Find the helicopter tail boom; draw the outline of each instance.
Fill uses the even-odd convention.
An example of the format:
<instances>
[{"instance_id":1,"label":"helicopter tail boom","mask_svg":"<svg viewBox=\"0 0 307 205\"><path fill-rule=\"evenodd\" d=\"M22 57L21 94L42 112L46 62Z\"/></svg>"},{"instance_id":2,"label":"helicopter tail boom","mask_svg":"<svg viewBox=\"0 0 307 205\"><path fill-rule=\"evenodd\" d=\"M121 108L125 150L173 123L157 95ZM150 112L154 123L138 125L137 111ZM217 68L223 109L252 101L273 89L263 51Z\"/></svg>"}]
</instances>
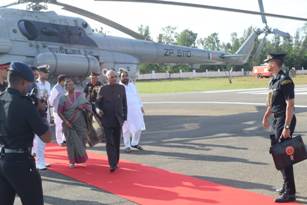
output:
<instances>
[{"instance_id":1,"label":"helicopter tail boom","mask_svg":"<svg viewBox=\"0 0 307 205\"><path fill-rule=\"evenodd\" d=\"M235 54L231 55L224 55L223 57L227 63L230 63L235 65L239 65L247 63L248 60L255 46L256 40L259 34L259 31L253 31L249 36L247 39L236 52Z\"/></svg>"}]
</instances>

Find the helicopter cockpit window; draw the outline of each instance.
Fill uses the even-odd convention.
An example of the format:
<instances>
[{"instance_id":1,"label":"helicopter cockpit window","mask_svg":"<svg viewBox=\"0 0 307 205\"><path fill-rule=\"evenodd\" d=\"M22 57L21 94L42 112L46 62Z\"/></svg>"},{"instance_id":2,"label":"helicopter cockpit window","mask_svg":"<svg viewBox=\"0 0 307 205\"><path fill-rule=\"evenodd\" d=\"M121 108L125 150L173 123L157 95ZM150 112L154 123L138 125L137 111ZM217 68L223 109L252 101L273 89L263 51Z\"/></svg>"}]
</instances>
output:
<instances>
[{"instance_id":1,"label":"helicopter cockpit window","mask_svg":"<svg viewBox=\"0 0 307 205\"><path fill-rule=\"evenodd\" d=\"M31 40L35 40L37 38L38 34L38 32L34 24L29 21L26 20L22 20L18 22L18 27L21 32L27 39Z\"/></svg>"},{"instance_id":2,"label":"helicopter cockpit window","mask_svg":"<svg viewBox=\"0 0 307 205\"><path fill-rule=\"evenodd\" d=\"M45 35L54 36L58 35L58 31L52 28L49 28L45 27L41 29L41 32Z\"/></svg>"},{"instance_id":3,"label":"helicopter cockpit window","mask_svg":"<svg viewBox=\"0 0 307 205\"><path fill-rule=\"evenodd\" d=\"M29 40L41 41L48 42L53 42L67 44L82 45L94 47L97 47L97 44L89 37L87 35L85 31L82 27L76 26L63 25L50 23L34 21L26 20L21 20L18 24L19 29L24 36Z\"/></svg>"}]
</instances>

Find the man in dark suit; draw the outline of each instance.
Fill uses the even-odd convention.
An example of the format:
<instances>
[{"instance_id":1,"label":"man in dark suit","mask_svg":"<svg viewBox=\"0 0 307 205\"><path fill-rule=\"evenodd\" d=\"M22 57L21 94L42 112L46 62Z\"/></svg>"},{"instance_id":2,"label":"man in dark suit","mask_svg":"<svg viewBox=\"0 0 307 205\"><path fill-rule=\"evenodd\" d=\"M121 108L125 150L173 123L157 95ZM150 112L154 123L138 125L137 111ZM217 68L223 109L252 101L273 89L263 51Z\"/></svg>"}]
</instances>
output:
<instances>
[{"instance_id":1,"label":"man in dark suit","mask_svg":"<svg viewBox=\"0 0 307 205\"><path fill-rule=\"evenodd\" d=\"M102 124L103 125L106 139L106 146L109 164L110 166L110 171L113 172L118 168L117 165L119 161L120 149L120 141L122 129L123 122L127 120L127 106L126 95L124 86L117 84L116 77L116 73L113 71L108 71L106 75L108 80L108 85L103 86L100 90L97 99L96 105L97 109L97 113L100 115Z\"/></svg>"}]
</instances>

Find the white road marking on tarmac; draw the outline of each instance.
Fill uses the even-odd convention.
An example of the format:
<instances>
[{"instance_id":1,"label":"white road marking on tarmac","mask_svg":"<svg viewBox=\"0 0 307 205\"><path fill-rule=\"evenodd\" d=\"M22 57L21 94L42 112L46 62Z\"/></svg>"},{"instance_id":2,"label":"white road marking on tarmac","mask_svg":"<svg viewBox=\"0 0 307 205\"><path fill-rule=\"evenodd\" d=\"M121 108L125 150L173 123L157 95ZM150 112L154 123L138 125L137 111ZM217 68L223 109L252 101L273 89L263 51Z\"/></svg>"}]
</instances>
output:
<instances>
[{"instance_id":1,"label":"white road marking on tarmac","mask_svg":"<svg viewBox=\"0 0 307 205\"><path fill-rule=\"evenodd\" d=\"M220 93L235 92L242 92L240 91L245 92L243 91L247 92L250 91L254 91L266 89L268 88L252 88L250 89L240 89L224 90L220 90L204 91L200 93L204 93L208 94L213 93Z\"/></svg>"},{"instance_id":2,"label":"white road marking on tarmac","mask_svg":"<svg viewBox=\"0 0 307 205\"><path fill-rule=\"evenodd\" d=\"M253 88L251 89L239 89L227 90L223 90L205 91L200 93L204 93L207 94L222 93L226 93L233 92L241 94L245 94L262 95L266 95L268 92L268 88ZM307 95L307 86L300 86L295 88L295 94L298 95Z\"/></svg>"},{"instance_id":3,"label":"white road marking on tarmac","mask_svg":"<svg viewBox=\"0 0 307 205\"><path fill-rule=\"evenodd\" d=\"M241 94L245 94L260 95L266 95L268 93L268 89L267 88L263 89L265 88L261 89L255 90L250 90L240 91L237 93ZM307 95L307 87L297 87L299 88L295 88L295 95Z\"/></svg>"},{"instance_id":4,"label":"white road marking on tarmac","mask_svg":"<svg viewBox=\"0 0 307 205\"><path fill-rule=\"evenodd\" d=\"M244 102L240 102L220 101L148 101L146 102L145 100L144 104L212 104L229 105L245 105L262 106L266 106L266 104L264 103L256 103ZM295 105L295 107L300 108L307 108L307 105Z\"/></svg>"}]
</instances>

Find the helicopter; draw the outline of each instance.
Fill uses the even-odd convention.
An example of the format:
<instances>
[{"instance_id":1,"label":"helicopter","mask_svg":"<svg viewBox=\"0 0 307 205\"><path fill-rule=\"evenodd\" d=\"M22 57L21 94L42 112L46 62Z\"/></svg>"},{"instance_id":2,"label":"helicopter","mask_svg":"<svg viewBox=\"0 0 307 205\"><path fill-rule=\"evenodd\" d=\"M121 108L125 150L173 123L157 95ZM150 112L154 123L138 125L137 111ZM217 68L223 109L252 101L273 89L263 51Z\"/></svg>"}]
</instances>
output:
<instances>
[{"instance_id":1,"label":"helicopter","mask_svg":"<svg viewBox=\"0 0 307 205\"><path fill-rule=\"evenodd\" d=\"M258 0L260 9L260 12L249 11L229 8L186 3L157 0L129 1L124 2L167 4L178 6L183 6L237 12L257 15L261 15L265 28L254 30L248 37L239 49L233 54L220 51L213 51L202 49L159 43L148 40L140 34L130 29L111 20L80 8L65 4L56 0L19 0L16 2L0 7L0 27L4 28L0 34L0 61L5 62L18 61L33 65L48 64L51 76L56 76L59 74L65 74L69 76L83 78L93 72L99 73L104 69L113 69L117 71L121 68L126 69L133 80L137 77L139 63L181 64L198 65L202 64L209 65L241 65L247 62L254 49L257 38L262 32L266 35L270 33L281 36L288 37L288 33L275 29L269 28L266 21L265 16L269 16L307 21L303 18L265 13L263 7L262 0ZM126 34L130 35L133 39L104 35L94 32L90 26L83 18L64 16L59 15L53 11L43 11L47 9L47 4L53 4L61 7L65 10L93 19L99 22L112 27ZM18 4L27 4L27 10L8 8ZM120 2L121 0L112 0Z\"/></svg>"}]
</instances>

